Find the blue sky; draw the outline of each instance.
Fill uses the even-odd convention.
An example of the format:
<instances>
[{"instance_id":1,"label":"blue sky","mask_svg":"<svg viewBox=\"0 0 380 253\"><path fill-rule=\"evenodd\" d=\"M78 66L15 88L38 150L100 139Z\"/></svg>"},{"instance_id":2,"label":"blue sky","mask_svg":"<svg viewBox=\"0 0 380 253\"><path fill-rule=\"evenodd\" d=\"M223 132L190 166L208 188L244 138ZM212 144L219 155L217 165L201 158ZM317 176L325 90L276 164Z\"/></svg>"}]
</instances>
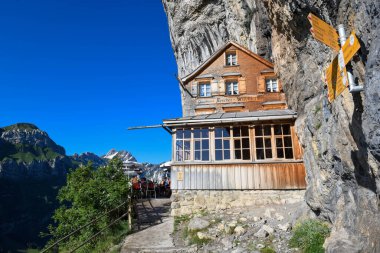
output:
<instances>
[{"instance_id":1,"label":"blue sky","mask_svg":"<svg viewBox=\"0 0 380 253\"><path fill-rule=\"evenodd\" d=\"M0 127L20 122L33 123L48 133L56 143L63 146L68 154L90 151L102 156L111 148L129 150L139 161L160 162L170 159L171 149L171 139L169 134L162 129L127 131L128 126L159 124L163 119L181 116L181 109L179 89L174 76L177 69L170 41L167 21L161 2L157 0L132 1L120 0L34 0L2 0L0 6Z\"/></svg>"}]
</instances>

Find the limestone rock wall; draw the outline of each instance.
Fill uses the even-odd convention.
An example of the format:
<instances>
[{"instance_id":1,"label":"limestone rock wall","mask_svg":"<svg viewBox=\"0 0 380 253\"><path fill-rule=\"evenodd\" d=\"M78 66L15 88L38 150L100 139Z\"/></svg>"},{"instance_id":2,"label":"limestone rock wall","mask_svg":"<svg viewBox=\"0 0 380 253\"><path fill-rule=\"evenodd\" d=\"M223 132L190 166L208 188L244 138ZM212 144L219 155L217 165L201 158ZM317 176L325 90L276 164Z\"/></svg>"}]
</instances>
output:
<instances>
[{"instance_id":1,"label":"limestone rock wall","mask_svg":"<svg viewBox=\"0 0 380 253\"><path fill-rule=\"evenodd\" d=\"M296 110L299 116L296 123L299 137L304 149L304 159L307 172L308 189L305 198L309 206L316 214L332 223L333 227L332 235L326 242L327 252L380 252L380 227L379 202L380 180L380 2L360 0L353 1L323 0L288 1L278 0L247 1L241 0L199 0L193 1L181 0L177 1L163 0L163 4L167 14L171 38L180 76L187 74L193 70L213 52L227 40L233 40L274 61L277 74L282 79L290 108ZM333 54L330 49L314 39L309 32L310 25L306 18L310 11L336 27L340 23L345 24L347 32L355 30L361 42L362 49L353 62L354 75L357 82L364 85L364 91L360 94L351 94L346 91L331 105L326 98L327 93L322 80L322 71L331 61ZM186 105L186 96L182 102Z\"/></svg>"},{"instance_id":2,"label":"limestone rock wall","mask_svg":"<svg viewBox=\"0 0 380 253\"><path fill-rule=\"evenodd\" d=\"M167 16L170 30L170 34L174 52L177 61L179 77L182 77L190 73L214 52L230 40L236 41L238 43L245 46L255 53L267 58L271 55L271 42L269 22L263 4L260 0L211 0L207 1L203 0L162 0Z\"/></svg>"},{"instance_id":3,"label":"limestone rock wall","mask_svg":"<svg viewBox=\"0 0 380 253\"><path fill-rule=\"evenodd\" d=\"M176 216L185 215L199 212L201 210L213 211L224 210L237 207L257 207L269 204L291 204L305 201L303 199L306 190L288 190L284 191L268 190L249 190L245 191L237 190L213 190L174 190L171 197L172 202L171 207L172 208L171 215Z\"/></svg>"},{"instance_id":4,"label":"limestone rock wall","mask_svg":"<svg viewBox=\"0 0 380 253\"><path fill-rule=\"evenodd\" d=\"M204 61L214 52L230 40L232 40L248 48L252 51L270 60L271 52L271 45L270 26L263 3L259 0L211 0L207 1L203 0L162 0L163 5L167 16L172 44L178 67L178 76L183 77L190 73ZM192 104L190 95L185 92L181 88L181 95L183 115L186 116L192 115L194 105Z\"/></svg>"}]
</instances>

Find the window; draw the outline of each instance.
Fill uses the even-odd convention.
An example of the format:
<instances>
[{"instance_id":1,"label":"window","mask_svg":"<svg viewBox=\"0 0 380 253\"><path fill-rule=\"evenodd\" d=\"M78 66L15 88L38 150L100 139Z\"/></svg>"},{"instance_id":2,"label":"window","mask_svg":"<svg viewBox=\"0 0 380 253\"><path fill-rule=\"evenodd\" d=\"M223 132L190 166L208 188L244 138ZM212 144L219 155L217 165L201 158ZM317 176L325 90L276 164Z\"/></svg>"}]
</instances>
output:
<instances>
[{"instance_id":1,"label":"window","mask_svg":"<svg viewBox=\"0 0 380 253\"><path fill-rule=\"evenodd\" d=\"M266 91L269 92L277 92L279 91L278 86L278 84L277 79L273 78L269 79L266 79Z\"/></svg>"},{"instance_id":2,"label":"window","mask_svg":"<svg viewBox=\"0 0 380 253\"><path fill-rule=\"evenodd\" d=\"M291 133L291 129L289 124L283 124L279 125L268 125L256 126L255 129L256 155L257 160L272 159L272 158L283 159L293 159L293 154Z\"/></svg>"},{"instance_id":3,"label":"window","mask_svg":"<svg viewBox=\"0 0 380 253\"><path fill-rule=\"evenodd\" d=\"M276 146L277 159L278 158L293 159L292 141L291 136L290 125L275 125L274 128L274 135Z\"/></svg>"},{"instance_id":4,"label":"window","mask_svg":"<svg viewBox=\"0 0 380 253\"><path fill-rule=\"evenodd\" d=\"M210 83L203 83L199 84L199 96L202 97L207 97L211 96L211 87Z\"/></svg>"},{"instance_id":5,"label":"window","mask_svg":"<svg viewBox=\"0 0 380 253\"><path fill-rule=\"evenodd\" d=\"M237 65L237 60L236 51L229 51L231 52L227 52L225 56L226 58L226 65L229 66L233 66Z\"/></svg>"},{"instance_id":6,"label":"window","mask_svg":"<svg viewBox=\"0 0 380 253\"><path fill-rule=\"evenodd\" d=\"M234 151L234 159L250 160L250 148L249 135L249 131L248 126L243 126L239 127L233 127L233 131Z\"/></svg>"},{"instance_id":7,"label":"window","mask_svg":"<svg viewBox=\"0 0 380 253\"><path fill-rule=\"evenodd\" d=\"M238 86L238 82L236 81L227 81L226 84L226 95L238 95L239 93Z\"/></svg>"},{"instance_id":8,"label":"window","mask_svg":"<svg viewBox=\"0 0 380 253\"><path fill-rule=\"evenodd\" d=\"M291 128L291 124L278 124L276 125L269 124L265 125L256 125L251 134L255 133L254 140L250 139L250 129L247 125L243 126L219 126L214 128L214 134L210 134L209 127L186 128L188 129L181 128L177 129L175 135L176 139L175 143L175 160L179 162L194 161L226 161L235 161L239 162L246 161L251 161L255 155L257 160L260 161L276 159L282 160L289 159L294 159L294 155ZM212 153L210 153L210 147L213 143ZM255 144L255 149L251 144L253 140Z\"/></svg>"},{"instance_id":9,"label":"window","mask_svg":"<svg viewBox=\"0 0 380 253\"><path fill-rule=\"evenodd\" d=\"M230 129L231 128L228 127L224 128L215 128L215 160L219 161L222 160L228 160L231 158L230 155Z\"/></svg>"},{"instance_id":10,"label":"window","mask_svg":"<svg viewBox=\"0 0 380 253\"><path fill-rule=\"evenodd\" d=\"M191 131L186 129L177 129L176 134L176 161L181 161L190 160L190 147L191 135Z\"/></svg>"},{"instance_id":11,"label":"window","mask_svg":"<svg viewBox=\"0 0 380 253\"><path fill-rule=\"evenodd\" d=\"M269 125L266 125L262 126L256 126L255 128L255 132L256 152L256 156L257 160L270 159L274 156L272 156L272 152L271 135L272 137L271 130L271 126Z\"/></svg>"},{"instance_id":12,"label":"window","mask_svg":"<svg viewBox=\"0 0 380 253\"><path fill-rule=\"evenodd\" d=\"M200 128L198 129L194 129L193 131L194 151L194 160L207 161L209 160L209 130L206 128Z\"/></svg>"}]
</instances>

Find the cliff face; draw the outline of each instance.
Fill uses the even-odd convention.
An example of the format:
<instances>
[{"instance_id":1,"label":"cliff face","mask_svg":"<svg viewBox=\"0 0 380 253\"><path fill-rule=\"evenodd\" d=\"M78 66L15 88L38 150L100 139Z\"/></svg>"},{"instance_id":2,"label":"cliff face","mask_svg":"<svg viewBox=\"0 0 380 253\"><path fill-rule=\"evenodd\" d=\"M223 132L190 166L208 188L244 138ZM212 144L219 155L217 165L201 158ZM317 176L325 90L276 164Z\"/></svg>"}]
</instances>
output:
<instances>
[{"instance_id":1,"label":"cliff face","mask_svg":"<svg viewBox=\"0 0 380 253\"><path fill-rule=\"evenodd\" d=\"M6 127L0 129L0 178L20 180L29 178L36 179L43 179L53 177L51 176L65 177L67 169L74 166L73 165L70 158L66 156L64 148L58 145L52 140L50 138L46 132L42 131L32 124L21 123Z\"/></svg>"},{"instance_id":2,"label":"cliff face","mask_svg":"<svg viewBox=\"0 0 380 253\"><path fill-rule=\"evenodd\" d=\"M296 124L300 140L304 148L304 160L307 172L308 189L305 198L307 203L316 214L332 223L333 229L331 236L326 242L327 252L380 252L380 243L378 239L380 232L379 200L378 195L380 191L380 73L380 3L376 1L329 1L325 0L287 1L276 0L208 1L204 0L192 1L176 1L162 0L167 13L172 43L178 66L179 75L188 74L226 41L233 40L266 57L272 57L278 75L282 79L290 108L299 112ZM358 82L364 85L364 92L357 94L350 94L347 90L331 104L327 100L327 93L322 80L323 69L330 63L333 55L331 50L313 38L309 31L310 27L307 16L311 11L335 27L341 23L345 25L347 34L355 30L362 47L358 55L353 61L354 76ZM267 41L271 36L271 44Z\"/></svg>"},{"instance_id":3,"label":"cliff face","mask_svg":"<svg viewBox=\"0 0 380 253\"><path fill-rule=\"evenodd\" d=\"M268 58L271 54L271 43L269 22L262 2L258 0L215 0L207 1L203 0L181 1L163 0L164 7L167 14L173 48L176 57L178 68L178 73L181 77L190 73L201 63L220 47L230 40L235 41L242 45L246 45L250 50L264 57Z\"/></svg>"}]
</instances>

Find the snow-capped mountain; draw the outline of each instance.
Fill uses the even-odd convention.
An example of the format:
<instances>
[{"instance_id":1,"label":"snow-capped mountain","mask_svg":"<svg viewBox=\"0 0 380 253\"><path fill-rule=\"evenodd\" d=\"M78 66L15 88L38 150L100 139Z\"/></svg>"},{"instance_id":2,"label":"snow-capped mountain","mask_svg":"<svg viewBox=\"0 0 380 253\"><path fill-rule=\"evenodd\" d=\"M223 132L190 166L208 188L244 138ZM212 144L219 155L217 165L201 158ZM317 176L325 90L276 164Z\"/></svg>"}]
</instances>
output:
<instances>
[{"instance_id":1,"label":"snow-capped mountain","mask_svg":"<svg viewBox=\"0 0 380 253\"><path fill-rule=\"evenodd\" d=\"M123 161L123 163L126 163L137 162L136 158L129 152L124 150L118 151L114 149L111 149L107 154L102 157L109 160L110 160L114 158L115 157L117 157Z\"/></svg>"}]
</instances>

